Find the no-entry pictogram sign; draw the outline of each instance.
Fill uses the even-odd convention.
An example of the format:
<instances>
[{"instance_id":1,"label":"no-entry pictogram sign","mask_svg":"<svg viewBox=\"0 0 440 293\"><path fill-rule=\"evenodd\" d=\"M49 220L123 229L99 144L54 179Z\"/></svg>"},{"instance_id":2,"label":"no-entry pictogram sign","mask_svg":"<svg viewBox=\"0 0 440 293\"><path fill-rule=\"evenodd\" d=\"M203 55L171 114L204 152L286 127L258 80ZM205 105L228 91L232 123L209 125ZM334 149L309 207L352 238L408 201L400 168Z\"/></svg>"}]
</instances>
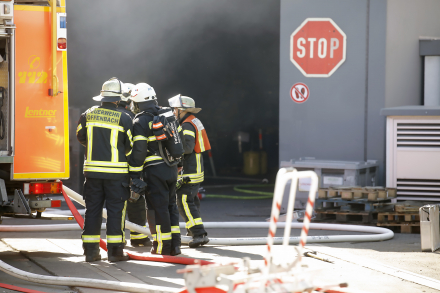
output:
<instances>
[{"instance_id":1,"label":"no-entry pictogram sign","mask_svg":"<svg viewBox=\"0 0 440 293\"><path fill-rule=\"evenodd\" d=\"M293 101L297 103L302 103L304 102L309 98L310 94L309 88L303 83L297 83L293 85L290 91L290 95Z\"/></svg>"},{"instance_id":2,"label":"no-entry pictogram sign","mask_svg":"<svg viewBox=\"0 0 440 293\"><path fill-rule=\"evenodd\" d=\"M290 45L290 59L295 66L307 77L328 77L332 75L341 64L345 61L346 55L346 35L336 24L331 18L308 18L291 34Z\"/></svg>"}]
</instances>

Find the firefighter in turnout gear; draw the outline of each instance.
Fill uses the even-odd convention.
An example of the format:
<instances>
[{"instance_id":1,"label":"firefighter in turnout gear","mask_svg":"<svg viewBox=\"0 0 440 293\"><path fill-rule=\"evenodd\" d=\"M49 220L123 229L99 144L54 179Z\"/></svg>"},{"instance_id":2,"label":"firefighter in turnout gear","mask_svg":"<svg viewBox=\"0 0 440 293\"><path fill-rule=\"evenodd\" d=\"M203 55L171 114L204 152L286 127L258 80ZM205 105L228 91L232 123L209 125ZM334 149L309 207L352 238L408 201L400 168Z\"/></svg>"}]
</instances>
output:
<instances>
[{"instance_id":1,"label":"firefighter in turnout gear","mask_svg":"<svg viewBox=\"0 0 440 293\"><path fill-rule=\"evenodd\" d=\"M104 82L100 95L92 98L97 101L101 101L101 106L95 106L89 109L81 115L77 129L77 140L86 147L84 167L85 180L83 194L86 206L84 229L82 235L83 247L87 262L100 260L99 245L102 220L102 211L104 204L107 210L107 238L108 260L113 262L129 259L123 251L125 243L125 222L126 202L129 197L129 173L126 155L131 151L132 139L132 122L129 116L117 110L117 102L121 100L122 90L122 84L116 77Z\"/></svg>"},{"instance_id":2,"label":"firefighter in turnout gear","mask_svg":"<svg viewBox=\"0 0 440 293\"><path fill-rule=\"evenodd\" d=\"M136 112L138 112L133 122L133 148L129 162L130 175L132 179L132 190L136 192L143 187L142 183L146 183L146 188L145 197L147 205L147 219L153 238L153 246L151 250L152 254L173 255L177 255L181 253L180 248L181 241L180 237L179 220L179 215L176 200L177 165L169 166L161 156L160 143L161 136L156 136L153 127L153 121L157 117L162 109L157 105L156 94L153 88L144 82L136 85L131 94L131 99Z\"/></svg>"},{"instance_id":3,"label":"firefighter in turnout gear","mask_svg":"<svg viewBox=\"0 0 440 293\"><path fill-rule=\"evenodd\" d=\"M131 195L127 203L127 214L129 221L136 224L141 226L146 227L146 204L145 197L133 193L135 192L131 191ZM124 83L123 85L124 89L123 90L126 95L121 96L121 101L118 102L118 110L129 115L133 121L135 114L129 110L130 102L130 96L131 92L135 86L130 83ZM136 247L143 246L152 246L151 240L150 240L147 235L130 230L130 241L131 245Z\"/></svg>"},{"instance_id":4,"label":"firefighter in turnout gear","mask_svg":"<svg viewBox=\"0 0 440 293\"><path fill-rule=\"evenodd\" d=\"M195 248L210 242L204 227L200 213L200 202L197 195L201 183L204 179L203 152L211 149L209 141L205 130L200 120L193 115L199 112L202 108L196 108L194 100L189 97L178 95L168 100L170 105L174 110L174 112L181 125L183 132L183 141L184 149L183 168L180 177L189 177L190 182L181 186L177 191L177 200L179 212L186 222L186 227L188 231L188 235L194 237L189 243L190 248Z\"/></svg>"}]
</instances>

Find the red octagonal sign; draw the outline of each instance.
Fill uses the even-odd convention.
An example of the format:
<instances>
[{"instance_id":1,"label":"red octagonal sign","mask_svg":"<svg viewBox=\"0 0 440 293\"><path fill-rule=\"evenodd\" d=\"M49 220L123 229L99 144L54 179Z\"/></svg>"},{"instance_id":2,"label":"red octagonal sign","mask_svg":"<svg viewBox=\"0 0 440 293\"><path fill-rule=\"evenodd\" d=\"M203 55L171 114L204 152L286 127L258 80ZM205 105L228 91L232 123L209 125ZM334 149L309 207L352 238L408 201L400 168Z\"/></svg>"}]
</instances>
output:
<instances>
[{"instance_id":1,"label":"red octagonal sign","mask_svg":"<svg viewBox=\"0 0 440 293\"><path fill-rule=\"evenodd\" d=\"M332 75L341 64L345 61L346 55L346 35L336 24L331 18L308 18L292 33L290 43L290 58L293 64L307 77L328 77Z\"/></svg>"}]
</instances>

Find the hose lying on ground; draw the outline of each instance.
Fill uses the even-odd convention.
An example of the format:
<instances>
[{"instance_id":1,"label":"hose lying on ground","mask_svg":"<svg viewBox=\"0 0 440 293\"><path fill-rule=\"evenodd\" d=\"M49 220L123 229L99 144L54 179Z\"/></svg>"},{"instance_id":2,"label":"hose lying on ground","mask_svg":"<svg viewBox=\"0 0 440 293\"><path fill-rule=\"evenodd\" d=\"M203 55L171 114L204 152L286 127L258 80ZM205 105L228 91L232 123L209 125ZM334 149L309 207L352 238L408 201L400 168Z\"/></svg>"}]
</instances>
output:
<instances>
[{"instance_id":1,"label":"hose lying on ground","mask_svg":"<svg viewBox=\"0 0 440 293\"><path fill-rule=\"evenodd\" d=\"M39 291L25 288L19 287L12 285L1 283L0 284L0 288L10 289L11 290L20 292L29 293L47 293L45 292Z\"/></svg>"},{"instance_id":2,"label":"hose lying on ground","mask_svg":"<svg viewBox=\"0 0 440 293\"><path fill-rule=\"evenodd\" d=\"M307 243L341 242L383 241L393 238L394 234L391 230L385 228L369 226L350 225L340 224L330 224L310 223L310 229L317 230L332 230L352 232L376 233L372 235L336 235L314 236L309 236ZM54 231L82 230L77 224L52 224L50 225L0 225L0 232L31 232ZM208 229L214 229L218 228L225 229L260 228L268 229L270 223L266 222L204 222L204 227ZM267 237L255 237L253 238L210 238L210 245L261 245L266 244ZM292 223L291 226L294 229L302 229L302 223ZM281 244L283 237L275 237L275 244ZM298 243L299 237L291 237L290 243ZM277 228L284 228L286 223L281 222L277 223ZM142 233L151 235L148 228L143 228ZM180 228L185 228L185 223L180 223ZM105 229L105 223L100 228ZM182 238L188 238L182 235Z\"/></svg>"},{"instance_id":3,"label":"hose lying on ground","mask_svg":"<svg viewBox=\"0 0 440 293\"><path fill-rule=\"evenodd\" d=\"M368 235L336 235L314 236L308 236L307 243L346 242L357 242L380 241L391 239L394 237L394 233L389 229L378 227L354 225L336 224L331 224L311 223L309 229L347 231L352 232L375 233ZM248 237L244 238L210 238L209 245L263 245L267 243L267 237ZM223 228L231 229L238 228L260 228L269 229L269 222L203 222L206 229ZM67 230L74 229L80 229L72 227L73 224L65 224L63 225L37 225L15 226L8 226L0 225L0 231L61 231L65 226ZM144 234L151 235L149 229L130 222L126 220L126 228ZM64 186L65 193L81 204L85 205L80 195L68 188ZM289 243L294 244L299 242L299 237L290 237ZM292 223L290 227L299 229L302 228L302 223ZM274 244L281 244L283 237L274 237ZM187 243L193 238L186 236L182 236L182 243ZM276 225L280 228L285 227L285 223L280 222ZM180 227L184 228L186 223L180 223ZM104 210L103 214L106 218L106 211Z\"/></svg>"},{"instance_id":4,"label":"hose lying on ground","mask_svg":"<svg viewBox=\"0 0 440 293\"><path fill-rule=\"evenodd\" d=\"M114 281L101 280L85 278L65 277L40 275L20 270L11 266L8 264L0 260L0 270L10 275L23 280L36 283L50 285L55 285L79 287L86 287L121 291L126 292L149 292L153 293L166 292L180 292L181 289L143 284Z\"/></svg>"}]
</instances>

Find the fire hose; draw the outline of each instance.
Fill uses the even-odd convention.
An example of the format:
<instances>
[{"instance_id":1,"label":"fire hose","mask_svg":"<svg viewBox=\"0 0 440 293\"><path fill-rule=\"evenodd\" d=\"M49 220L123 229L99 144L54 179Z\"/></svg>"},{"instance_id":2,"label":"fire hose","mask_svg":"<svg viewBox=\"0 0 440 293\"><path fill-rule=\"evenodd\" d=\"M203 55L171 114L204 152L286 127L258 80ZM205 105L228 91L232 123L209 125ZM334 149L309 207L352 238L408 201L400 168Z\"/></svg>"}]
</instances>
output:
<instances>
[{"instance_id":1,"label":"fire hose","mask_svg":"<svg viewBox=\"0 0 440 293\"><path fill-rule=\"evenodd\" d=\"M310 223L310 229L317 230L331 230L351 232L374 233L369 235L335 235L313 236L308 236L307 243L354 242L382 241L394 238L394 233L390 230L385 228L368 226L337 224L332 224ZM0 232L25 231L53 231L76 230L81 229L75 224L60 224L55 225L0 225ZM206 229L223 228L232 229L249 228L261 228L268 229L270 224L267 222L203 222ZM210 245L263 245L267 243L267 237L237 238L210 238ZM126 221L126 228L138 232L142 234L151 235L149 229L133 223ZM64 186L66 194L81 205L85 205L81 195ZM301 237L290 237L289 244L299 243ZM302 229L303 223L291 223L291 228L298 229ZM274 237L274 244L281 244L284 237ZM182 243L188 243L192 237L182 236ZM277 228L285 228L285 223L278 221ZM180 223L180 227L184 228L186 223ZM106 211L104 208L103 215L106 218ZM105 224L101 227L104 228Z\"/></svg>"},{"instance_id":2,"label":"fire hose","mask_svg":"<svg viewBox=\"0 0 440 293\"><path fill-rule=\"evenodd\" d=\"M238 199L246 200L261 199L266 199L273 198L273 192L269 192L259 191L246 189L244 188L266 187L271 186L273 185L265 184L253 184L249 185L242 185L236 186L232 189L235 191L245 193L252 194L255 196L244 196L230 195L208 194L205 195L206 198L217 198Z\"/></svg>"},{"instance_id":3,"label":"fire hose","mask_svg":"<svg viewBox=\"0 0 440 293\"><path fill-rule=\"evenodd\" d=\"M0 270L10 275L23 280L40 284L55 285L78 287L86 287L121 291L126 292L149 292L153 293L164 292L180 292L181 289L143 284L114 281L112 281L84 278L69 277L49 276L35 274L17 269L0 260Z\"/></svg>"},{"instance_id":4,"label":"fire hose","mask_svg":"<svg viewBox=\"0 0 440 293\"><path fill-rule=\"evenodd\" d=\"M309 229L348 231L353 232L376 233L372 235L339 235L317 236L308 236L307 241L309 243L342 242L353 242L360 241L364 242L371 241L381 241L390 239L394 237L394 233L390 230L385 228L353 225L329 224L323 224L311 223ZM267 237L252 237L248 238L210 238L210 245L263 245L267 243ZM264 222L206 222L204 224L205 228L269 228L270 223ZM126 227L131 230L144 234L151 235L149 229L133 223L126 221ZM67 187L63 186L65 193L80 204L85 206L82 196ZM290 237L289 242L292 244L299 243L301 237ZM274 237L274 244L281 244L284 237ZM291 228L303 228L303 223L292 223ZM182 243L188 243L192 238L188 236L182 236ZM286 223L277 223L277 227L284 227ZM180 223L180 227L185 227L185 223ZM103 216L106 217L106 212L103 212Z\"/></svg>"}]
</instances>

